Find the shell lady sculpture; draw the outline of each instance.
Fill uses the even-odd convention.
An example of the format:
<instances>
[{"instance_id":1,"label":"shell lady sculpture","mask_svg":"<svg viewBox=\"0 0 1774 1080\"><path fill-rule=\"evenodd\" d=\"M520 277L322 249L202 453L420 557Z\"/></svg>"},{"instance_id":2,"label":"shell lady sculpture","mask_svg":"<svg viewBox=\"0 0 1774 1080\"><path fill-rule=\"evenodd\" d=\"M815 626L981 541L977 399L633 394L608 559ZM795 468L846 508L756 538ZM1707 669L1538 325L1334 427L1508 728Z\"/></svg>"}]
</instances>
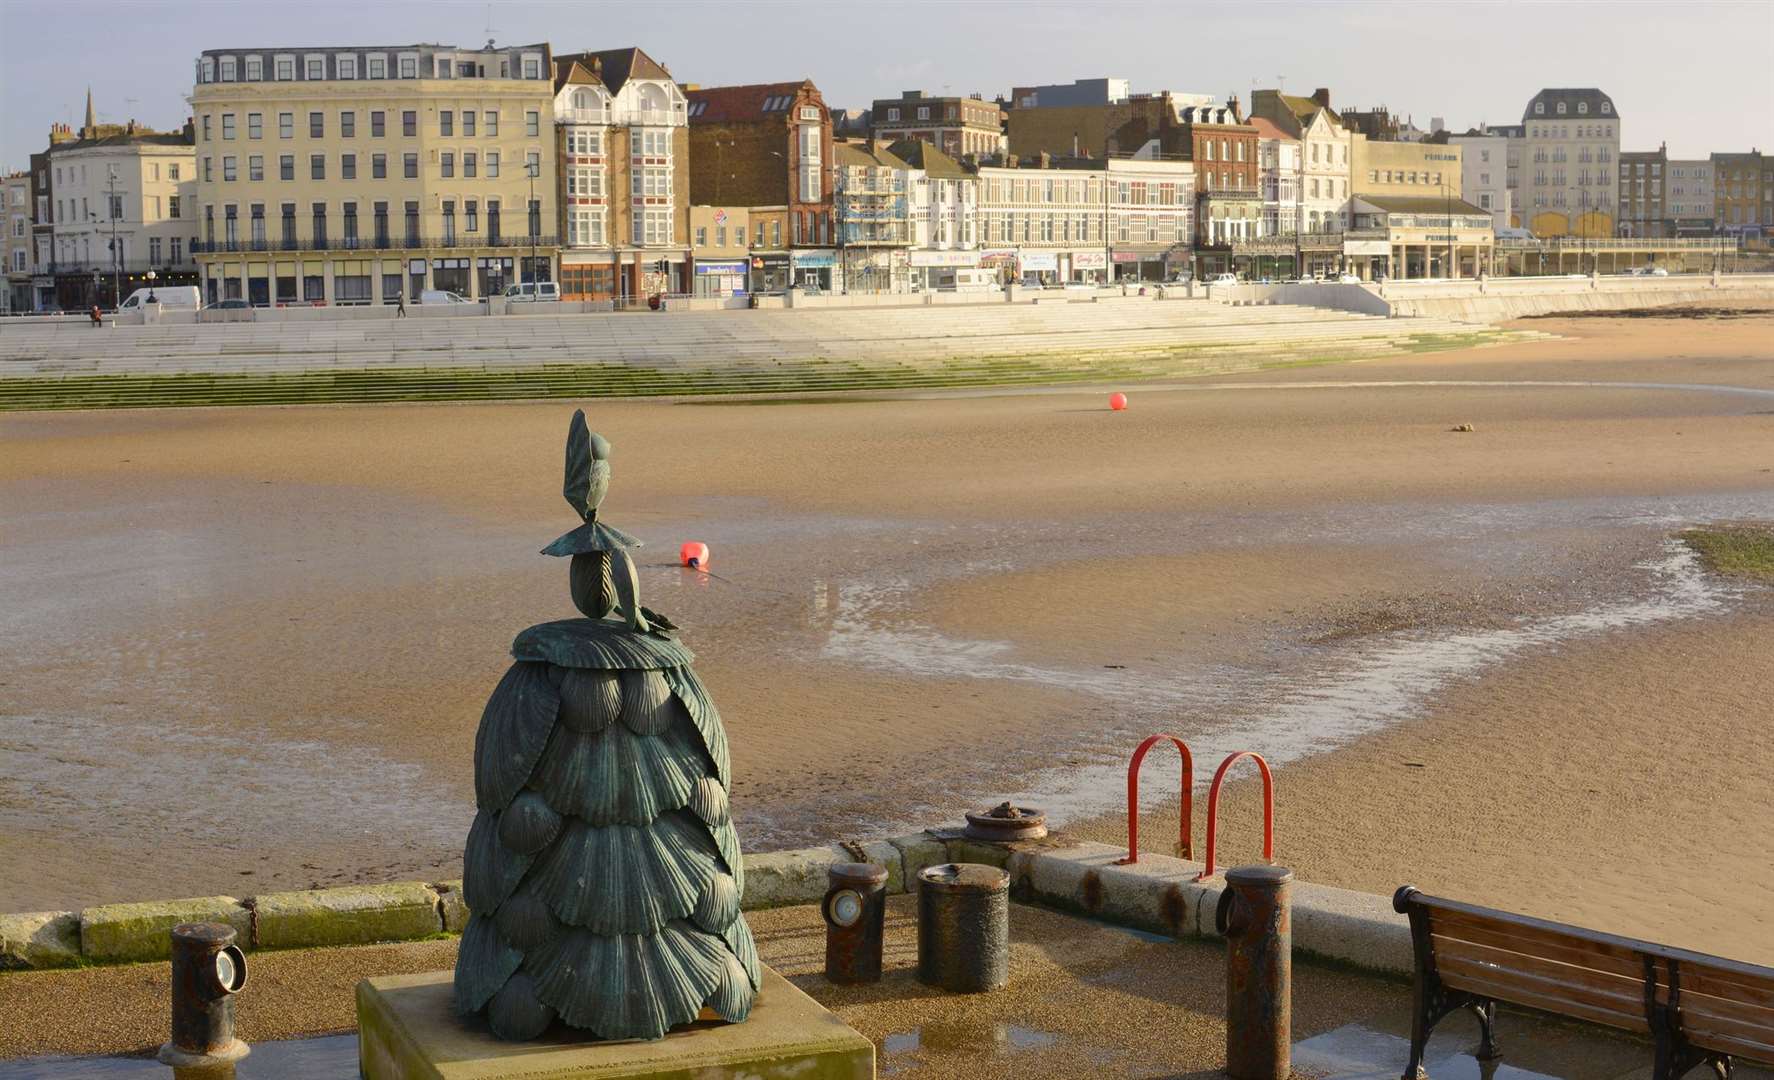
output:
<instances>
[{"instance_id":1,"label":"shell lady sculpture","mask_svg":"<svg viewBox=\"0 0 1774 1080\"><path fill-rule=\"evenodd\" d=\"M596 517L610 480L609 447L575 412L568 435L564 495L584 522L542 551L570 558L571 599L584 617L534 625L516 636L511 666L486 705L475 743L476 816L464 852L464 898L472 914L462 938L454 979L455 1007L465 1015L484 1014L494 1034L510 1041L536 1038L558 1020L608 1039L659 1038L670 1028L710 1015L735 1023L746 1019L761 977L755 946L739 908L743 868L728 810L729 752L721 721L670 621L639 605L637 572L627 550L640 542Z\"/></svg>"}]
</instances>

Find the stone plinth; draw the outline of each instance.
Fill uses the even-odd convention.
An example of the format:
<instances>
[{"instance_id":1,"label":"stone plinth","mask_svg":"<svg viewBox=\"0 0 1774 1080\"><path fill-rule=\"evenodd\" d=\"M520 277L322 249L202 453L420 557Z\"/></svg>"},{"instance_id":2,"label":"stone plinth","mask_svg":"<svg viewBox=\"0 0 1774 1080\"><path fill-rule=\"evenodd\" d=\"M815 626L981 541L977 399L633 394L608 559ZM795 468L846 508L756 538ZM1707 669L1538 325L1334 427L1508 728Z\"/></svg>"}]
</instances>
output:
<instances>
[{"instance_id":1,"label":"stone plinth","mask_svg":"<svg viewBox=\"0 0 1774 1080\"><path fill-rule=\"evenodd\" d=\"M361 1072L364 1080L494 1080L517 1076L529 1080L606 1079L640 1077L680 1080L789 1080L873 1080L874 1044L766 966L763 983L748 1020L740 1024L699 1022L656 1041L594 1042L558 1028L535 1042L502 1042L492 1037L482 1022L464 1022L452 1009L452 973L448 971L370 978L358 984L357 995Z\"/></svg>"}]
</instances>

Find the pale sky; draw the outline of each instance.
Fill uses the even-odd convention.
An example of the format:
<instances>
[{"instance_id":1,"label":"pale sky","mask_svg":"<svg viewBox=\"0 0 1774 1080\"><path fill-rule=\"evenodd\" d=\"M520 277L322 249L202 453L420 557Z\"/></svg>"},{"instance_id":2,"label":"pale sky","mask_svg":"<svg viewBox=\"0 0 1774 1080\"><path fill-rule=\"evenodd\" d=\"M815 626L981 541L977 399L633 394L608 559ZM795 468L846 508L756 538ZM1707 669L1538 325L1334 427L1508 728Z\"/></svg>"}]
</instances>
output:
<instances>
[{"instance_id":1,"label":"pale sky","mask_svg":"<svg viewBox=\"0 0 1774 1080\"><path fill-rule=\"evenodd\" d=\"M440 43L478 47L490 19L501 44L547 41L562 52L640 45L682 81L714 85L812 78L833 107L860 108L905 89L1006 96L1011 86L1108 76L1129 78L1135 92L1167 89L1248 97L1251 87L1331 88L1333 107L1386 106L1427 128L1433 115L1460 131L1479 122L1517 123L1528 100L1542 87L1598 86L1612 96L1623 125L1623 149L1652 150L1665 141L1674 158L1755 147L1774 152L1774 66L1762 59L1774 29L1772 0L1525 2L1323 0L1317 3L1112 0L933 0L923 3L774 0L629 0L625 2L340 0L0 0L0 167L22 169L57 119L79 125L90 83L101 122L133 119L168 129L184 122L197 52L205 48Z\"/></svg>"}]
</instances>

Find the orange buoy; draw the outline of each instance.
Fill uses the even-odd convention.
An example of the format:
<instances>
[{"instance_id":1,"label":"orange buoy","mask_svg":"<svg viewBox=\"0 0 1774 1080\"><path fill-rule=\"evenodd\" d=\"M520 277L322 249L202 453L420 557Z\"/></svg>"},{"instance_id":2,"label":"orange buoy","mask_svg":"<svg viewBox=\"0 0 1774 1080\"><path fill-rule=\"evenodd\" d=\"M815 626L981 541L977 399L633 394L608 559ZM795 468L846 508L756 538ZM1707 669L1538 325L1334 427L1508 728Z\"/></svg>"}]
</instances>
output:
<instances>
[{"instance_id":1,"label":"orange buoy","mask_svg":"<svg viewBox=\"0 0 1774 1080\"><path fill-rule=\"evenodd\" d=\"M680 558L683 565L693 569L706 569L709 559L709 549L705 543L697 542L685 542L680 549Z\"/></svg>"},{"instance_id":2,"label":"orange buoy","mask_svg":"<svg viewBox=\"0 0 1774 1080\"><path fill-rule=\"evenodd\" d=\"M1117 391L1109 396L1109 406L1112 411L1122 411L1126 409L1128 403L1126 395Z\"/></svg>"}]
</instances>

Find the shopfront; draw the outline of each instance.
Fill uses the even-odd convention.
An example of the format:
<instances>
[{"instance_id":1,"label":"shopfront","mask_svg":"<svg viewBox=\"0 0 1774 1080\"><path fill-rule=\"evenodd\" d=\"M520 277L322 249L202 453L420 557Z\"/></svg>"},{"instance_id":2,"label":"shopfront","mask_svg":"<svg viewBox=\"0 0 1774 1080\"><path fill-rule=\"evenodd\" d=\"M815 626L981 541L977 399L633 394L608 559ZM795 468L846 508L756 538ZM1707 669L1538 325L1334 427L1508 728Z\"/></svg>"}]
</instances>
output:
<instances>
[{"instance_id":1,"label":"shopfront","mask_svg":"<svg viewBox=\"0 0 1774 1080\"><path fill-rule=\"evenodd\" d=\"M799 250L792 252L793 284L804 289L817 289L822 292L832 292L841 285L840 275L836 273L838 262L836 250Z\"/></svg>"},{"instance_id":2,"label":"shopfront","mask_svg":"<svg viewBox=\"0 0 1774 1080\"><path fill-rule=\"evenodd\" d=\"M564 257L561 267L561 294L563 300L584 301L607 301L615 298L617 277L615 262L607 257L599 261L567 262Z\"/></svg>"},{"instance_id":3,"label":"shopfront","mask_svg":"<svg viewBox=\"0 0 1774 1080\"><path fill-rule=\"evenodd\" d=\"M787 290L792 280L792 262L788 253L764 253L751 258L752 293L779 294Z\"/></svg>"},{"instance_id":4,"label":"shopfront","mask_svg":"<svg viewBox=\"0 0 1774 1080\"><path fill-rule=\"evenodd\" d=\"M979 268L979 253L971 251L913 251L909 253L910 286L913 291L921 291L951 289L956 288L956 271Z\"/></svg>"},{"instance_id":5,"label":"shopfront","mask_svg":"<svg viewBox=\"0 0 1774 1080\"><path fill-rule=\"evenodd\" d=\"M1059 267L1059 253L1054 251L1024 249L1019 254L1018 265L1020 282L1026 287L1043 287L1060 284Z\"/></svg>"},{"instance_id":6,"label":"shopfront","mask_svg":"<svg viewBox=\"0 0 1774 1080\"><path fill-rule=\"evenodd\" d=\"M1105 273L1108 263L1107 252L1100 250L1088 250L1070 252L1068 281L1076 283L1099 284L1106 280Z\"/></svg>"},{"instance_id":7,"label":"shopfront","mask_svg":"<svg viewBox=\"0 0 1774 1080\"><path fill-rule=\"evenodd\" d=\"M748 267L744 260L705 260L697 259L694 266L693 296L705 298L720 298L746 295L747 289Z\"/></svg>"},{"instance_id":8,"label":"shopfront","mask_svg":"<svg viewBox=\"0 0 1774 1080\"><path fill-rule=\"evenodd\" d=\"M1018 252L1013 248L984 249L980 254L979 263L980 267L994 272L1000 284L1007 284L1014 280L1017 272Z\"/></svg>"}]
</instances>

